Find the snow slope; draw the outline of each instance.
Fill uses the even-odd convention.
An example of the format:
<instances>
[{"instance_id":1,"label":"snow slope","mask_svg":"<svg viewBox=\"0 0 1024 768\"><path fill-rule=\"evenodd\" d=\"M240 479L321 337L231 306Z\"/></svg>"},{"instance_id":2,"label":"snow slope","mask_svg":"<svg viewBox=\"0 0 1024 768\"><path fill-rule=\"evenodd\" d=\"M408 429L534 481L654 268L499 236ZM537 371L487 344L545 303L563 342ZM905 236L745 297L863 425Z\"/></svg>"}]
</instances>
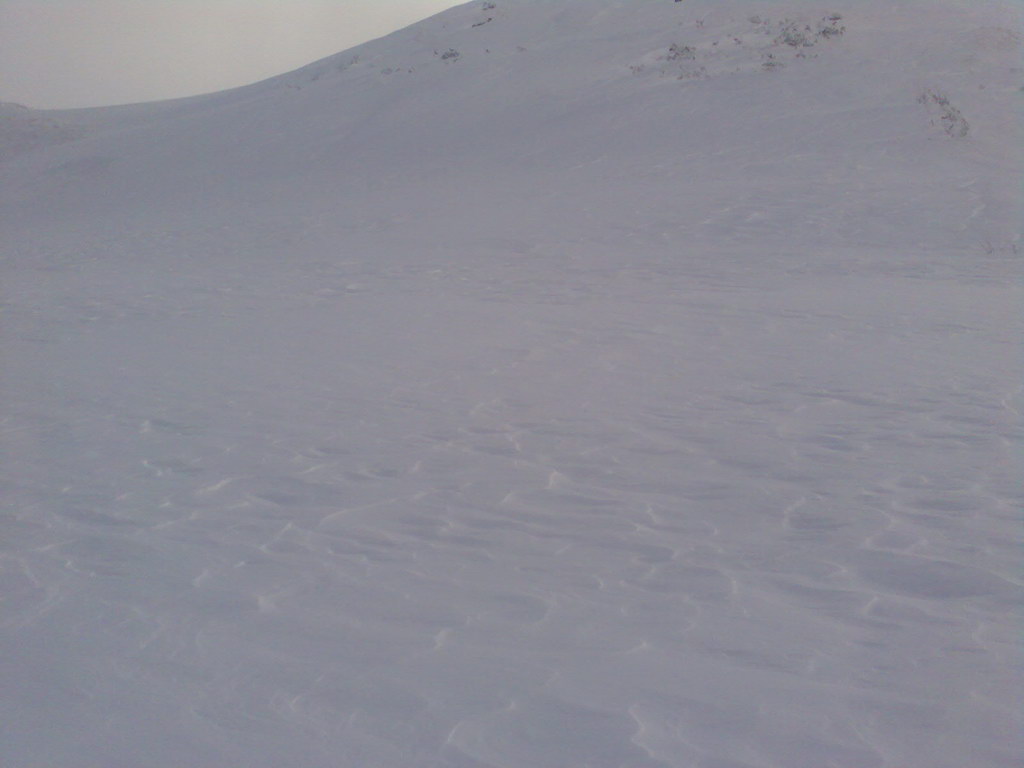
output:
<instances>
[{"instance_id":1,"label":"snow slope","mask_svg":"<svg viewBox=\"0 0 1024 768\"><path fill-rule=\"evenodd\" d=\"M0 436L5 511L0 523L0 762L7 768L272 767L501 768L951 768L1017 766L1021 752L1020 361L1021 86L1020 16L1009 3L602 0L478 0L371 43L249 88L174 102L62 113L0 105L0 257L2 265Z\"/></svg>"}]
</instances>

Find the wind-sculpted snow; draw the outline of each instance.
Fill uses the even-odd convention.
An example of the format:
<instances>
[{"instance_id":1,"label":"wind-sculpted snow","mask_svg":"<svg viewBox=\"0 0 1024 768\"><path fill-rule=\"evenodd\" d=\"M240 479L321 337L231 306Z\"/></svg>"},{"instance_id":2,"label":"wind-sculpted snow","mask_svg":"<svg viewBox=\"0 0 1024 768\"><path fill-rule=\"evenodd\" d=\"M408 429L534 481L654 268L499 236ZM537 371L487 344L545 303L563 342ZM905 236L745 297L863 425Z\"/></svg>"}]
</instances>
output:
<instances>
[{"instance_id":1,"label":"wind-sculpted snow","mask_svg":"<svg viewBox=\"0 0 1024 768\"><path fill-rule=\"evenodd\" d=\"M843 34L821 34L822 5L754 3L499 2L464 6L385 39L251 88L184 102L75 113L17 115L72 131L2 159L3 301L0 441L6 515L0 519L0 762L7 768L374 766L401 768L989 768L1016 766L1021 752L1020 405L1019 159L1013 101L1020 86L1013 13L997 5L909 7L867 2L842 10ZM970 122L967 136L947 135L921 93L943 97ZM805 18L814 46L791 40ZM703 55L701 77L678 77Z\"/></svg>"}]
</instances>

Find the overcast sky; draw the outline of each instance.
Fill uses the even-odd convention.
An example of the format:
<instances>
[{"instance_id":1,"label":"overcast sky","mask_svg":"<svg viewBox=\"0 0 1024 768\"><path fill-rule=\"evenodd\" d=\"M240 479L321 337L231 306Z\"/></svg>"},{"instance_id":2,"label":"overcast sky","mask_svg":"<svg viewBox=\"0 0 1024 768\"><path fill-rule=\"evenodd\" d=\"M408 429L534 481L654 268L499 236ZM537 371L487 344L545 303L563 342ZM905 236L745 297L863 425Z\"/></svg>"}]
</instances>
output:
<instances>
[{"instance_id":1,"label":"overcast sky","mask_svg":"<svg viewBox=\"0 0 1024 768\"><path fill-rule=\"evenodd\" d=\"M315 60L392 31L462 2L458 0L0 0L0 101L11 101L39 108L81 107L139 102L204 93L246 84L291 70Z\"/></svg>"}]
</instances>

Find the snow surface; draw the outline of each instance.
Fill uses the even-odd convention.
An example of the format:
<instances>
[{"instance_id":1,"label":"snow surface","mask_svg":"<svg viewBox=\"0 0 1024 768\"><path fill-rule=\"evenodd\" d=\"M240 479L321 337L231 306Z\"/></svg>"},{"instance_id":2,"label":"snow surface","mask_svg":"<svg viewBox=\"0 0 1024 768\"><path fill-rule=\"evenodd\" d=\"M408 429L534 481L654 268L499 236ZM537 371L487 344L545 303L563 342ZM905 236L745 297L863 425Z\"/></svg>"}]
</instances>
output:
<instances>
[{"instance_id":1,"label":"snow surface","mask_svg":"<svg viewBox=\"0 0 1024 768\"><path fill-rule=\"evenodd\" d=\"M0 423L5 514L0 520L0 763L7 768L273 767L444 768L947 768L1018 766L1021 755L1020 540L1021 281L1020 19L1009 3L502 0L472 3L293 73L233 92L158 104L63 113L0 106L0 216L3 306Z\"/></svg>"}]
</instances>

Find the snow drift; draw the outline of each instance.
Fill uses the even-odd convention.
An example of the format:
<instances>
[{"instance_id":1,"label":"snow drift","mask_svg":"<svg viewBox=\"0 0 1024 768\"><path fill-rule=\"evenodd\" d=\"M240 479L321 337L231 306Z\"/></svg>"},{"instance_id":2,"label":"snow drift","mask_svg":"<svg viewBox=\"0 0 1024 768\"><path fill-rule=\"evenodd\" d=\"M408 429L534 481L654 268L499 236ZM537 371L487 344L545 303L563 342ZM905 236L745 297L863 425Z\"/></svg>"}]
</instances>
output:
<instances>
[{"instance_id":1,"label":"snow drift","mask_svg":"<svg viewBox=\"0 0 1024 768\"><path fill-rule=\"evenodd\" d=\"M1020 301L1020 18L1008 4L504 0L471 3L281 77L229 92L170 102L58 113L0 105L0 217L3 305L0 441L3 477L0 756L5 766L625 766L925 768L1015 765L1020 753L1019 559Z\"/></svg>"}]
</instances>

